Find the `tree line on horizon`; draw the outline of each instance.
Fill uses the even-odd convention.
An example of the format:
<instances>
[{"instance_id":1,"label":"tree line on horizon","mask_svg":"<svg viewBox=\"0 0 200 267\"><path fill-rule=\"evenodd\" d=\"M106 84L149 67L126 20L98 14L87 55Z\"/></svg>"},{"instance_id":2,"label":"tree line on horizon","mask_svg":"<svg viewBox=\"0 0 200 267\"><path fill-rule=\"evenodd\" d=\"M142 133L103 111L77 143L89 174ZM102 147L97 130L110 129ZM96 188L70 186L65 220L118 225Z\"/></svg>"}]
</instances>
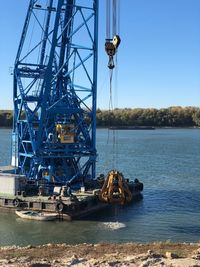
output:
<instances>
[{"instance_id":1,"label":"tree line on horizon","mask_svg":"<svg viewBox=\"0 0 200 267\"><path fill-rule=\"evenodd\" d=\"M119 109L117 108L113 110L103 110L97 109L96 115L97 127L125 126L141 126L164 127L200 127L200 108L194 107L181 107L173 107L157 109L153 108L133 108L135 109L127 108ZM13 116L13 112L10 110L0 110L0 127L12 127Z\"/></svg>"},{"instance_id":2,"label":"tree line on horizon","mask_svg":"<svg viewBox=\"0 0 200 267\"><path fill-rule=\"evenodd\" d=\"M97 122L97 126L103 127L118 126L141 126L164 127L189 127L200 126L200 108L192 107L171 107L167 108L163 108L159 109L151 108L136 108L132 109L128 108L120 109L115 109L111 111L107 110L102 110L98 109L96 118Z\"/></svg>"}]
</instances>

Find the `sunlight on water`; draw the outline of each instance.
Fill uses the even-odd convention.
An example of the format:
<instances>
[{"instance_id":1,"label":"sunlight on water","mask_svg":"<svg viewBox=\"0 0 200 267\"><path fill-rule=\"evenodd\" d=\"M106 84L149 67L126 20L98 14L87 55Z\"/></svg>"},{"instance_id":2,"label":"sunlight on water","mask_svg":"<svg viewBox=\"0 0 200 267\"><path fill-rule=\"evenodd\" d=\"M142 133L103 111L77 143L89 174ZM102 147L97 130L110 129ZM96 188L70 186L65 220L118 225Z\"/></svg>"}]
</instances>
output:
<instances>
[{"instance_id":1,"label":"sunlight on water","mask_svg":"<svg viewBox=\"0 0 200 267\"><path fill-rule=\"evenodd\" d=\"M126 224L118 222L103 222L105 223L101 223L101 224L105 229L116 230L123 228L127 227L126 226Z\"/></svg>"}]
</instances>

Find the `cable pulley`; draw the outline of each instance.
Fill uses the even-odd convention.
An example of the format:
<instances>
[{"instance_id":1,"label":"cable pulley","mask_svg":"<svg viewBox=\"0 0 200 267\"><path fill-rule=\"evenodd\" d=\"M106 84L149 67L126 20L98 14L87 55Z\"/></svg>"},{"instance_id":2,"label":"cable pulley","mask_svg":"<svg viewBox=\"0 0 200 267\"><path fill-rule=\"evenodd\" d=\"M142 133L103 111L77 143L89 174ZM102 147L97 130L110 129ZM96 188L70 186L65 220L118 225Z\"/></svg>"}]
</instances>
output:
<instances>
[{"instance_id":1,"label":"cable pulley","mask_svg":"<svg viewBox=\"0 0 200 267\"><path fill-rule=\"evenodd\" d=\"M120 44L121 40L119 36L116 32L117 32L117 0L113 0L111 6L111 0L107 0L106 25L106 35L105 46L105 50L109 58L108 64L108 68L112 70L115 67L114 62L114 57ZM111 25L112 27L112 36L111 33ZM111 12L112 14L112 22L111 19Z\"/></svg>"},{"instance_id":2,"label":"cable pulley","mask_svg":"<svg viewBox=\"0 0 200 267\"><path fill-rule=\"evenodd\" d=\"M105 45L105 49L107 54L109 57L108 67L109 69L113 69L115 67L114 62L114 56L116 53L117 49L120 44L121 40L119 36L120 35L116 35L112 38L114 39L106 39Z\"/></svg>"}]
</instances>

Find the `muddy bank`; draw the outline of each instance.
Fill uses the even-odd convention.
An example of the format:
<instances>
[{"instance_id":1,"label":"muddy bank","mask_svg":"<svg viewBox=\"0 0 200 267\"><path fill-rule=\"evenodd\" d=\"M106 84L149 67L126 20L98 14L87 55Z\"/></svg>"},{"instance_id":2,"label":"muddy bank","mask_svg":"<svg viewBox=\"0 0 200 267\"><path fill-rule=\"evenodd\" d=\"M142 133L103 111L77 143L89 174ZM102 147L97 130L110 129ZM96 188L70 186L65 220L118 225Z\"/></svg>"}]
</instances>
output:
<instances>
[{"instance_id":1,"label":"muddy bank","mask_svg":"<svg viewBox=\"0 0 200 267\"><path fill-rule=\"evenodd\" d=\"M192 267L200 267L200 243L181 244L167 243L137 244L133 243L119 244L106 244L86 244L72 245L74 246L63 244L50 244L39 246L15 247L17 246L5 247L0 247L0 266L47 267L53 266L57 267L76 266L134 266L145 267L149 266Z\"/></svg>"}]
</instances>

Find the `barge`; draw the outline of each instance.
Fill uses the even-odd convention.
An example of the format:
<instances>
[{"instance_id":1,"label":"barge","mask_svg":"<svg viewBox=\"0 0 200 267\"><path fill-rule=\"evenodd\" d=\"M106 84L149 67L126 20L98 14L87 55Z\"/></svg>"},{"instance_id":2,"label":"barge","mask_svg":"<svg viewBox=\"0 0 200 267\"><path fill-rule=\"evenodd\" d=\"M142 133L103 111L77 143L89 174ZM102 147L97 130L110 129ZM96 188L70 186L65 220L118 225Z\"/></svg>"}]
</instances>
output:
<instances>
[{"instance_id":1,"label":"barge","mask_svg":"<svg viewBox=\"0 0 200 267\"><path fill-rule=\"evenodd\" d=\"M0 208L8 209L14 212L17 210L32 211L51 213L57 213L60 220L65 220L69 221L87 216L100 210L109 207L110 204L116 204L101 200L100 195L102 188L106 186L105 179L97 180L99 184L95 188L88 184L88 188L83 187L79 190L74 191L68 195L63 192L62 187L55 186L53 192L48 194L45 190L41 191L41 187L27 182L26 177L22 175L14 174L14 170L10 167L0 167ZM132 201L142 198L142 194L143 184L138 181L134 182L127 182L132 195ZM116 189L112 196L116 194Z\"/></svg>"}]
</instances>

